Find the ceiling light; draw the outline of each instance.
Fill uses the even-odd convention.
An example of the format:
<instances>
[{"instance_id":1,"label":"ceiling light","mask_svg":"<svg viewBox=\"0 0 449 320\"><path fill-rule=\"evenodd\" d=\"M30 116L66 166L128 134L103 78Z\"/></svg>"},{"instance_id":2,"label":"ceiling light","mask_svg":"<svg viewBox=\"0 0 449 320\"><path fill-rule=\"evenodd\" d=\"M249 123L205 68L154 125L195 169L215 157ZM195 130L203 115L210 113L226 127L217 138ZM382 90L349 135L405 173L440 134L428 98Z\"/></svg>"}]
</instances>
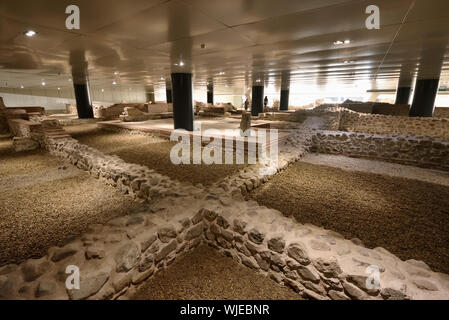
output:
<instances>
[{"instance_id":1,"label":"ceiling light","mask_svg":"<svg viewBox=\"0 0 449 320\"><path fill-rule=\"evenodd\" d=\"M118 75L120 73L116 71L115 73L114 71L114 75Z\"/></svg>"},{"instance_id":2,"label":"ceiling light","mask_svg":"<svg viewBox=\"0 0 449 320\"><path fill-rule=\"evenodd\" d=\"M28 37L33 37L38 33L32 30L28 30L23 33Z\"/></svg>"},{"instance_id":3,"label":"ceiling light","mask_svg":"<svg viewBox=\"0 0 449 320\"><path fill-rule=\"evenodd\" d=\"M60 91L61 89L62 88L58 87L57 90Z\"/></svg>"},{"instance_id":4,"label":"ceiling light","mask_svg":"<svg viewBox=\"0 0 449 320\"><path fill-rule=\"evenodd\" d=\"M184 62L182 60L179 64L180 66L184 66Z\"/></svg>"},{"instance_id":5,"label":"ceiling light","mask_svg":"<svg viewBox=\"0 0 449 320\"><path fill-rule=\"evenodd\" d=\"M23 89L24 87L22 84L20 88Z\"/></svg>"},{"instance_id":6,"label":"ceiling light","mask_svg":"<svg viewBox=\"0 0 449 320\"><path fill-rule=\"evenodd\" d=\"M261 79L257 79L256 82L259 83L261 82Z\"/></svg>"},{"instance_id":7,"label":"ceiling light","mask_svg":"<svg viewBox=\"0 0 449 320\"><path fill-rule=\"evenodd\" d=\"M219 75L225 75L225 72L220 72Z\"/></svg>"},{"instance_id":8,"label":"ceiling light","mask_svg":"<svg viewBox=\"0 0 449 320\"><path fill-rule=\"evenodd\" d=\"M351 40L347 39L345 40L340 40L334 41L334 45L340 45L347 44L351 43Z\"/></svg>"},{"instance_id":9,"label":"ceiling light","mask_svg":"<svg viewBox=\"0 0 449 320\"><path fill-rule=\"evenodd\" d=\"M46 86L46 83L44 82L41 83L42 86Z\"/></svg>"},{"instance_id":10,"label":"ceiling light","mask_svg":"<svg viewBox=\"0 0 449 320\"><path fill-rule=\"evenodd\" d=\"M104 92L104 89L101 89L101 92Z\"/></svg>"},{"instance_id":11,"label":"ceiling light","mask_svg":"<svg viewBox=\"0 0 449 320\"><path fill-rule=\"evenodd\" d=\"M112 84L115 85L117 84L116 81L113 81Z\"/></svg>"}]
</instances>

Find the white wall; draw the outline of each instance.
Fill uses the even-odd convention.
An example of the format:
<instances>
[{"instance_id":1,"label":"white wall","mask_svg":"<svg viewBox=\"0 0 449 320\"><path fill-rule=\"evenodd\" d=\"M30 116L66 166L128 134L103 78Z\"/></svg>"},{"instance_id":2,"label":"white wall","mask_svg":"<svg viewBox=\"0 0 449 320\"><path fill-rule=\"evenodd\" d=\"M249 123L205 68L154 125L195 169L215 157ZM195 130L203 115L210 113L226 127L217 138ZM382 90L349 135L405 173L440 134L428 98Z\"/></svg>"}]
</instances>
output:
<instances>
[{"instance_id":1,"label":"white wall","mask_svg":"<svg viewBox=\"0 0 449 320\"><path fill-rule=\"evenodd\" d=\"M66 110L66 104L75 104L73 89L64 89L60 90L52 89L47 90L7 89L2 89L0 92L0 97L3 97L4 102L7 107L39 106L43 107L47 110ZM112 87L110 88L91 88L92 103L96 105L110 105L116 103L124 102L133 103L133 102L142 103L146 101L145 91L141 88L137 87L124 88Z\"/></svg>"}]
</instances>

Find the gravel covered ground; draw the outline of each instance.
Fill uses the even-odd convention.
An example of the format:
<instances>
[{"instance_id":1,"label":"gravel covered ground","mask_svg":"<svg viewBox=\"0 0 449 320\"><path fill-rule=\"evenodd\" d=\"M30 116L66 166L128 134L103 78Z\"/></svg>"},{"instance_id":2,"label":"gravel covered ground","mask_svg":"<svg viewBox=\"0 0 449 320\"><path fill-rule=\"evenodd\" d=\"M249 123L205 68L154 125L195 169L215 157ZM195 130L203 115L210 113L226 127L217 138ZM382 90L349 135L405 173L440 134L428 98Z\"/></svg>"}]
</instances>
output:
<instances>
[{"instance_id":1,"label":"gravel covered ground","mask_svg":"<svg viewBox=\"0 0 449 320\"><path fill-rule=\"evenodd\" d=\"M84 232L91 223L102 223L136 208L139 205L128 196L123 195L114 188L105 184L74 167L69 165L41 150L30 152L14 154L11 141L1 140L0 146L0 266L9 263L18 263L26 259L41 256L52 246L62 246L74 236Z\"/></svg>"},{"instance_id":2,"label":"gravel covered ground","mask_svg":"<svg viewBox=\"0 0 449 320\"><path fill-rule=\"evenodd\" d=\"M434 270L449 273L449 187L420 181L362 172L353 172L331 167L298 162L276 176L267 183L253 192L251 196L261 204L277 209L289 216L294 216L300 223L309 223L339 232L348 239L355 238L361 239L367 247L372 248L380 246L399 256L402 260L413 259L422 260L429 264Z\"/></svg>"},{"instance_id":3,"label":"gravel covered ground","mask_svg":"<svg viewBox=\"0 0 449 320\"><path fill-rule=\"evenodd\" d=\"M179 258L170 266L142 285L131 299L138 300L237 300L298 300L302 298L290 288L282 286L250 269L238 264L230 258L222 256L216 250L206 246L200 246L191 253Z\"/></svg>"},{"instance_id":4,"label":"gravel covered ground","mask_svg":"<svg viewBox=\"0 0 449 320\"><path fill-rule=\"evenodd\" d=\"M125 133L118 133L97 129L95 124L81 125L66 127L65 130L81 143L85 144L107 153L117 155L127 162L141 164L179 181L188 182L195 184L209 185L237 172L246 165L197 165L193 164L185 165L174 165L170 159L170 152L172 147L177 144L162 139L140 135L133 135Z\"/></svg>"}]
</instances>

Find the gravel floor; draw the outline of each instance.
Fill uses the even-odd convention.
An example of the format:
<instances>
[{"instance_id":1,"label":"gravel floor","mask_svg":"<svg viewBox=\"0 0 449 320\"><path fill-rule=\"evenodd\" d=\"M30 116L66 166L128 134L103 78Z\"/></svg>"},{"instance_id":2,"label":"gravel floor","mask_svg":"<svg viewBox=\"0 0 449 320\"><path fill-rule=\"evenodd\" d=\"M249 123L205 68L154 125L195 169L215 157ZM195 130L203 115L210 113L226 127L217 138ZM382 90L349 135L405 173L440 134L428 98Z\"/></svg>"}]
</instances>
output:
<instances>
[{"instance_id":1,"label":"gravel floor","mask_svg":"<svg viewBox=\"0 0 449 320\"><path fill-rule=\"evenodd\" d=\"M209 185L237 172L246 165L197 165L193 164L185 165L173 165L170 159L170 152L172 147L177 144L162 139L150 137L105 131L96 128L96 125L79 125L65 128L71 135L82 143L93 147L106 153L117 155L124 160L131 163L135 163L148 166L150 168L179 181L184 181L196 184L200 183L204 185Z\"/></svg>"},{"instance_id":2,"label":"gravel floor","mask_svg":"<svg viewBox=\"0 0 449 320\"><path fill-rule=\"evenodd\" d=\"M351 171L359 171L386 175L396 177L405 178L449 186L449 172L435 170L399 164L392 163L381 161L347 157L338 155L316 154L309 153L301 161L313 164L324 165Z\"/></svg>"},{"instance_id":3,"label":"gravel floor","mask_svg":"<svg viewBox=\"0 0 449 320\"><path fill-rule=\"evenodd\" d=\"M102 223L136 208L139 204L127 196L121 194L115 188L108 186L84 172L66 164L54 157L41 150L32 152L14 154L9 152L6 146L11 143L1 141L0 164L0 266L9 263L19 263L26 259L43 256L50 246L62 246L74 236L84 232L91 223ZM67 166L65 170L57 168Z\"/></svg>"},{"instance_id":4,"label":"gravel floor","mask_svg":"<svg viewBox=\"0 0 449 320\"><path fill-rule=\"evenodd\" d=\"M381 246L402 258L422 260L429 264L434 270L449 273L449 187L413 180L360 172L353 172L331 167L298 162L276 176L250 195L261 204L277 209L287 215L293 215L300 223L309 223L339 232L347 238L359 238L370 248Z\"/></svg>"},{"instance_id":5,"label":"gravel floor","mask_svg":"<svg viewBox=\"0 0 449 320\"><path fill-rule=\"evenodd\" d=\"M252 300L298 300L302 298L290 288L282 286L250 269L238 264L230 258L222 256L216 250L206 246L200 246L191 253L179 258L169 267L142 285L131 299L136 300Z\"/></svg>"}]
</instances>

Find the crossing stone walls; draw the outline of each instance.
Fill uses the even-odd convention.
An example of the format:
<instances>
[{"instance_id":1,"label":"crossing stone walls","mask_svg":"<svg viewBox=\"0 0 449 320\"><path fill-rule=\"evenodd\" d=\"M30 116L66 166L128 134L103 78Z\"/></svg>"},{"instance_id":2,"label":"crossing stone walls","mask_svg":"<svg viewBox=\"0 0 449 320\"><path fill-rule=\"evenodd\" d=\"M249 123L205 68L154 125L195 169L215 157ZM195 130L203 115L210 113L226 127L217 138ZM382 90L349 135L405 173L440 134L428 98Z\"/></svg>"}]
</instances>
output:
<instances>
[{"instance_id":1,"label":"crossing stone walls","mask_svg":"<svg viewBox=\"0 0 449 320\"><path fill-rule=\"evenodd\" d=\"M8 265L0 268L0 299L92 299L99 300L131 297L139 285L171 264L180 256L187 253L202 243L206 243L237 262L262 274L283 285L290 287L305 299L333 299L337 300L360 299L449 299L449 276L433 272L425 263L414 260L403 261L383 248L367 249L356 239L347 241L340 234L310 225L302 225L274 210L258 206L255 201L244 201L214 191L200 194L193 190L180 197L169 197L138 213L117 218L103 225L91 225L88 231L61 248L50 248L47 255L38 259L31 259L18 265ZM70 276L66 272L69 265L80 268L80 290L66 288L66 279ZM378 282L370 282L370 274Z\"/></svg>"}]
</instances>

